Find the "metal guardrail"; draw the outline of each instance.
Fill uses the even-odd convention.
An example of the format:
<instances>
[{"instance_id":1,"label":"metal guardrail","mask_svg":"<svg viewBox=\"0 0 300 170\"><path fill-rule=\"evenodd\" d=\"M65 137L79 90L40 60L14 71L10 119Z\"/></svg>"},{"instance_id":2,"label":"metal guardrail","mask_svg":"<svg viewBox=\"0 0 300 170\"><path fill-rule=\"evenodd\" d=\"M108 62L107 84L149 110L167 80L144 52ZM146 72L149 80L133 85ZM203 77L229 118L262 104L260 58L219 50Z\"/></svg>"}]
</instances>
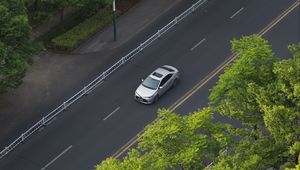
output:
<instances>
[{"instance_id":1,"label":"metal guardrail","mask_svg":"<svg viewBox=\"0 0 300 170\"><path fill-rule=\"evenodd\" d=\"M19 136L19 137L8 146L3 149L0 153L0 159L1 159L23 142L31 135L39 129L44 126L64 110L66 109L84 95L88 93L94 89L110 75L121 66L141 52L145 48L151 44L154 41L160 37L170 29L193 12L202 5L208 1L206 0L200 0L195 3L189 8L178 16L176 17L170 22L162 28L158 30L158 32L153 35L125 56L123 57L117 62L87 85L83 87L83 89L78 92L44 117L30 128Z\"/></svg>"}]
</instances>

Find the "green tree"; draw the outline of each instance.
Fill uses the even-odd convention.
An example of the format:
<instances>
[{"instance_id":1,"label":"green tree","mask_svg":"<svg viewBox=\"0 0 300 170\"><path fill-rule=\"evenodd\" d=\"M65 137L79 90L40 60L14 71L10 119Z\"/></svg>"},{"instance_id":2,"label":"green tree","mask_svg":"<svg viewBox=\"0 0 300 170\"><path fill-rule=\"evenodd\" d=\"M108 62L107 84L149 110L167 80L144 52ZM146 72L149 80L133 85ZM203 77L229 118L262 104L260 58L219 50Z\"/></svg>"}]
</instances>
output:
<instances>
[{"instance_id":1,"label":"green tree","mask_svg":"<svg viewBox=\"0 0 300 170\"><path fill-rule=\"evenodd\" d=\"M38 5L39 7L40 0L23 0L26 7L28 10L32 5L33 9L34 12L38 10Z\"/></svg>"},{"instance_id":2,"label":"green tree","mask_svg":"<svg viewBox=\"0 0 300 170\"><path fill-rule=\"evenodd\" d=\"M27 41L28 41L30 33L31 33L31 28L28 23L27 17L24 15L18 15L10 18L10 20L1 28L1 32L5 35L2 40L8 45L15 47L18 47L23 45L21 44Z\"/></svg>"},{"instance_id":3,"label":"green tree","mask_svg":"<svg viewBox=\"0 0 300 170\"><path fill-rule=\"evenodd\" d=\"M33 45L30 42L29 37L31 30L31 28L28 23L24 5L23 1L15 0L7 1L9 0L4 0L0 2L0 39L0 94L10 88L16 88L20 84L28 66L29 59L28 57L32 51L31 47L29 47Z\"/></svg>"},{"instance_id":4,"label":"green tree","mask_svg":"<svg viewBox=\"0 0 300 170\"><path fill-rule=\"evenodd\" d=\"M63 22L64 18L64 13L65 9L69 7L73 7L78 5L80 5L78 4L82 2L79 0L49 0L50 2L51 3L55 5L57 5L60 10L60 22Z\"/></svg>"},{"instance_id":5,"label":"green tree","mask_svg":"<svg viewBox=\"0 0 300 170\"><path fill-rule=\"evenodd\" d=\"M25 8L23 3L19 3L23 1L16 0L8 1L4 0L0 2L0 10L1 14L0 19L0 38L2 42L9 46L13 46L11 47L16 48L22 47L23 43L29 40L29 36L31 32L31 28L28 22L27 16L25 12Z\"/></svg>"},{"instance_id":6,"label":"green tree","mask_svg":"<svg viewBox=\"0 0 300 170\"><path fill-rule=\"evenodd\" d=\"M249 92L249 84L254 83L263 86L274 80L274 77L272 71L273 65L276 60L273 56L273 53L268 42L257 35L247 36L243 37L239 40L235 39L232 42L232 52L239 55L235 62L227 67L222 75L220 76L218 81L212 89L209 97L211 104L215 105L218 112L231 118L234 118L238 120L243 124L251 126L256 131L258 127L263 125L263 116L254 95Z\"/></svg>"},{"instance_id":7,"label":"green tree","mask_svg":"<svg viewBox=\"0 0 300 170\"><path fill-rule=\"evenodd\" d=\"M295 44L288 47L292 53L292 58L285 60L278 61L274 65L273 71L275 79L267 85L263 86L260 86L256 84L251 84L250 92L255 95L255 99L259 105L260 109L264 114L263 118L265 126L274 138L276 142L283 145L288 148L294 145L296 141L299 141L300 137L300 44ZM291 154L291 158L295 163L297 160L298 152L294 152L294 154Z\"/></svg>"},{"instance_id":8,"label":"green tree","mask_svg":"<svg viewBox=\"0 0 300 170\"><path fill-rule=\"evenodd\" d=\"M113 158L109 158L107 159L103 161L102 161L100 165L96 165L95 168L97 170L122 170L121 165L119 161Z\"/></svg>"},{"instance_id":9,"label":"green tree","mask_svg":"<svg viewBox=\"0 0 300 170\"><path fill-rule=\"evenodd\" d=\"M203 168L205 165L204 160L212 159L218 155L222 148L233 143L231 134L228 130L232 127L229 125L217 123L213 123L212 118L212 108L207 108L202 110L201 110L185 116L181 116L164 109L159 111L157 120L153 123L147 126L145 131L141 136L138 142L138 148L130 151L128 155L120 162L114 162L117 160L112 161L112 157L98 166L99 170L109 164L112 166L118 165L118 168L131 169L144 169L159 170L172 168L191 169L196 169Z\"/></svg>"},{"instance_id":10,"label":"green tree","mask_svg":"<svg viewBox=\"0 0 300 170\"><path fill-rule=\"evenodd\" d=\"M60 10L60 21L63 22L64 18L64 12L66 8L80 6L93 6L95 9L95 6L100 7L98 6L103 6L105 4L109 4L113 1L111 0L49 0L52 4L57 5Z\"/></svg>"},{"instance_id":11,"label":"green tree","mask_svg":"<svg viewBox=\"0 0 300 170\"><path fill-rule=\"evenodd\" d=\"M1 25L0 30L0 34L2 42L6 43L11 46L10 41L13 41L13 46L14 45L16 41L20 41L19 44L25 39L28 39L31 32L31 28L29 24L28 23L25 4L24 5L23 0L2 0L0 3L0 13L1 11L0 22ZM14 42L14 38L17 40L15 41Z\"/></svg>"},{"instance_id":12,"label":"green tree","mask_svg":"<svg viewBox=\"0 0 300 170\"><path fill-rule=\"evenodd\" d=\"M267 129L270 134L264 134L261 132L255 132L255 138L250 138L245 135L241 135L241 143L233 148L234 152L220 159L213 169L222 169L222 167L227 167L227 169L265 169L273 166L278 167L283 163L290 160L294 163L297 163L297 157L300 151L299 142L300 128L299 124L300 116L300 92L300 62L299 58L300 50L300 44L288 46L293 55L290 59L277 61L273 58L266 42L262 39L255 36L250 37L245 37L232 43L233 48L240 56L235 63L228 67L212 91L210 98L216 106L218 111L230 117L236 118L246 124L250 125L254 128L258 125L263 129ZM253 43L260 44L261 47L256 47ZM257 62L251 59L257 57ZM255 152L253 146L257 147ZM237 51L235 49L243 49ZM256 120L259 124L255 124Z\"/></svg>"},{"instance_id":13,"label":"green tree","mask_svg":"<svg viewBox=\"0 0 300 170\"><path fill-rule=\"evenodd\" d=\"M296 164L299 151L298 143L300 134L300 89L300 44L288 46L294 57L287 60L279 60L273 57L273 53L267 41L255 35L241 38L241 40L232 40L232 51L240 56L235 62L225 69L216 85L212 90L210 96L211 104L215 105L217 110L224 115L240 120L244 124L251 126L255 133L250 133L250 140L245 134L241 135L241 143L234 147L235 152L221 159L215 167L217 169L222 169L222 167L228 167L228 169L261 169L273 166L277 167L286 161L290 160ZM246 149L251 147L256 145L259 153L255 153ZM275 152L269 156L263 154L266 149ZM265 145L257 145L259 141L268 141L269 143ZM244 146L245 153L239 153L238 148ZM247 159L238 159L238 157L244 157ZM250 153L250 155L241 155L246 153ZM244 139L248 139L245 144ZM257 130L259 126L261 131ZM271 133L265 133L266 130Z\"/></svg>"},{"instance_id":14,"label":"green tree","mask_svg":"<svg viewBox=\"0 0 300 170\"><path fill-rule=\"evenodd\" d=\"M24 0L2 0L2 3L6 6L7 6L8 9L10 9L9 13L10 12L12 16L22 15L26 15L26 8L24 2Z\"/></svg>"},{"instance_id":15,"label":"green tree","mask_svg":"<svg viewBox=\"0 0 300 170\"><path fill-rule=\"evenodd\" d=\"M22 83L22 78L23 78L28 67L28 64L26 60L12 49L12 48L7 46L3 43L0 40L0 93L6 92L5 91L9 88L15 88Z\"/></svg>"},{"instance_id":16,"label":"green tree","mask_svg":"<svg viewBox=\"0 0 300 170\"><path fill-rule=\"evenodd\" d=\"M213 159L219 152L221 148L232 142L230 133L226 133L229 125L224 125L216 123L212 123L212 108L207 108L182 117L167 110L160 110L157 121L153 124L147 127L147 130L142 135L138 146L142 152L152 152L159 153L160 158L168 161L170 166L169 168L180 167L183 169L198 169L204 166L204 160Z\"/></svg>"},{"instance_id":17,"label":"green tree","mask_svg":"<svg viewBox=\"0 0 300 170\"><path fill-rule=\"evenodd\" d=\"M212 166L206 169L221 170L237 170L241 169L245 170L262 169L267 169L275 165L279 165L285 160L280 156L284 149L281 145L274 145L274 141L270 138L266 137L261 137L255 141L252 137L247 137L240 140L238 144L223 155L221 155L218 161Z\"/></svg>"}]
</instances>

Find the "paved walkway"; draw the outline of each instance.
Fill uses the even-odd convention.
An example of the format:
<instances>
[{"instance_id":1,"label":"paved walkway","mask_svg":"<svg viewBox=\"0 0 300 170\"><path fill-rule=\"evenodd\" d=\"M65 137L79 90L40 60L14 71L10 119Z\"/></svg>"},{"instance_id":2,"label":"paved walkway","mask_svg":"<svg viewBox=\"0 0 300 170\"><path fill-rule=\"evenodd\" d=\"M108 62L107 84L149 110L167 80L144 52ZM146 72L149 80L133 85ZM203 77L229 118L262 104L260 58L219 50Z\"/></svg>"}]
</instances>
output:
<instances>
[{"instance_id":1,"label":"paved walkway","mask_svg":"<svg viewBox=\"0 0 300 170\"><path fill-rule=\"evenodd\" d=\"M112 53L119 47L127 42L135 35L144 29L156 20L160 16L183 0L141 0L138 4L117 20L117 41L113 42L113 37L112 26L109 26L97 34L92 38L83 44L70 55L62 54L55 54L48 52L44 52L34 58L34 63L26 74L23 84L18 88L4 95L0 96L0 151L23 132L31 126L43 116L63 102L95 77L95 73L99 74L114 62L114 59L108 57Z\"/></svg>"}]
</instances>

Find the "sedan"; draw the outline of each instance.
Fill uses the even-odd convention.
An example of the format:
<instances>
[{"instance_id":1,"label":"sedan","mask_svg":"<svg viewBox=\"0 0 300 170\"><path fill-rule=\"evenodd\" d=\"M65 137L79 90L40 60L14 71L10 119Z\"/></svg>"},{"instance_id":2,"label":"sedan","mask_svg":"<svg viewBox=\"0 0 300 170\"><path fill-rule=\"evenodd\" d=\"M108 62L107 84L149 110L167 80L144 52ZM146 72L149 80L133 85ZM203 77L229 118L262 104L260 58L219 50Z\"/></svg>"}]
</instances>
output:
<instances>
[{"instance_id":1,"label":"sedan","mask_svg":"<svg viewBox=\"0 0 300 170\"><path fill-rule=\"evenodd\" d=\"M165 65L158 68L154 71L144 80L142 80L142 82L138 87L135 92L135 100L145 104L150 104L156 102L160 96L162 96L167 90L176 85L179 79L179 72L175 67L167 65Z\"/></svg>"}]
</instances>

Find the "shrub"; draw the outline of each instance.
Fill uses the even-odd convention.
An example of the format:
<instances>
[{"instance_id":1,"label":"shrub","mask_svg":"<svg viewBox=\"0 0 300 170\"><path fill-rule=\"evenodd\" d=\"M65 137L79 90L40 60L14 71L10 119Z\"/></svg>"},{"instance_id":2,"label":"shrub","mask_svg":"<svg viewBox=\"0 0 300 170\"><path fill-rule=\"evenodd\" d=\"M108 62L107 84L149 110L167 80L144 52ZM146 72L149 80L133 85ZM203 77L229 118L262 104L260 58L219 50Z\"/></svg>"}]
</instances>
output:
<instances>
[{"instance_id":1,"label":"shrub","mask_svg":"<svg viewBox=\"0 0 300 170\"><path fill-rule=\"evenodd\" d=\"M51 45L53 49L60 50L69 51L75 48L82 42L86 40L94 34L100 29L104 27L106 25L111 21L111 10L110 6L108 6L100 10L94 15L83 22L74 27L70 30L59 36L51 40Z\"/></svg>"}]
</instances>

